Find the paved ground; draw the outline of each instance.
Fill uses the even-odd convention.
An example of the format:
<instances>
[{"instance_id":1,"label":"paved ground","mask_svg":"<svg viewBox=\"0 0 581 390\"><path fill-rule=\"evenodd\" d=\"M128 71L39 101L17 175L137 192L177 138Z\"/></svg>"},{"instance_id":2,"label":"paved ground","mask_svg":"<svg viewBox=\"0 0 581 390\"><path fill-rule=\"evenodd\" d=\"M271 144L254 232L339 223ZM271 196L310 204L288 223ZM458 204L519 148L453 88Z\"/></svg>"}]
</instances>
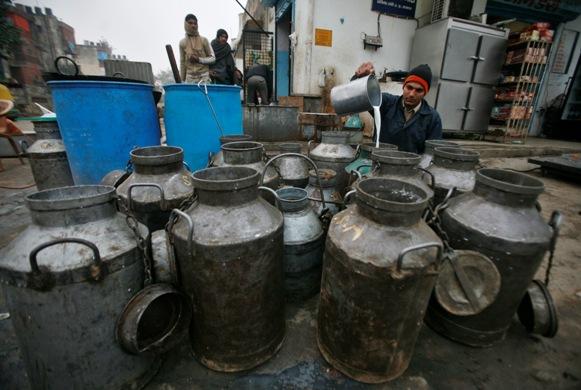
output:
<instances>
[{"instance_id":1,"label":"paved ground","mask_svg":"<svg viewBox=\"0 0 581 390\"><path fill-rule=\"evenodd\" d=\"M531 171L531 175L540 177L547 189L540 199L543 215L547 220L552 210L560 209L565 217L557 250L552 280L550 288L559 311L560 321L559 334L552 340L527 335L523 327L515 320L506 340L495 347L484 349L465 347L445 339L424 326L421 332L410 367L402 377L388 384L373 387L396 389L546 389L581 389L581 223L581 185L548 177L542 177L538 171ZM207 370L193 359L187 343L169 353L160 371L147 388L164 390L210 388L261 389L284 389L363 388L367 386L349 380L326 363L318 352L315 339L317 296L302 305L287 307L287 338L281 351L270 361L251 372L239 374L223 374ZM27 389L26 382L9 319L0 321L0 389ZM34 191L34 187L24 190L8 190L0 188L0 247L4 245L29 223L28 213L23 205L23 196ZM5 160L6 172L0 173L0 186L21 186L32 183L28 167L18 166L16 162ZM483 160L481 165L526 170L535 167L526 163L526 158L497 158ZM0 313L6 311L5 304L0 293ZM539 277L545 274L541 268Z\"/></svg>"}]
</instances>

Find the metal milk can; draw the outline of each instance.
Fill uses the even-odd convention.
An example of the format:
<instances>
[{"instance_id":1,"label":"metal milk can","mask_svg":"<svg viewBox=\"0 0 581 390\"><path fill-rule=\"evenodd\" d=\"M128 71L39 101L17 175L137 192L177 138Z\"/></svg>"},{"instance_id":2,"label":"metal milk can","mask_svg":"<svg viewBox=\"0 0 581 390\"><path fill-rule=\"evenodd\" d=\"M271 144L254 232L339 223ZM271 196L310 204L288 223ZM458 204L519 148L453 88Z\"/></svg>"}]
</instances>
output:
<instances>
[{"instance_id":1,"label":"metal milk can","mask_svg":"<svg viewBox=\"0 0 581 390\"><path fill-rule=\"evenodd\" d=\"M434 155L434 148L439 147L452 147L460 149L462 147L458 144L453 142L435 139L436 140L425 140L425 149L421 161L419 165L421 168L426 169L429 167Z\"/></svg>"},{"instance_id":2,"label":"metal milk can","mask_svg":"<svg viewBox=\"0 0 581 390\"><path fill-rule=\"evenodd\" d=\"M372 165L371 156L376 144L373 142L369 142L360 144L357 150L356 155L356 159L346 167L347 173L351 173L354 170L358 172L363 176L367 176L371 171ZM378 149L397 150L397 146L392 144L384 143L380 143Z\"/></svg>"},{"instance_id":3,"label":"metal milk can","mask_svg":"<svg viewBox=\"0 0 581 390\"><path fill-rule=\"evenodd\" d=\"M356 204L335 215L329 228L325 249L318 317L318 346L324 358L339 371L356 380L367 383L379 383L388 381L401 375L408 367L432 289L436 281L441 260L442 242L421 218L429 202L426 192L416 186L402 181L383 178L368 178L356 183Z\"/></svg>"},{"instance_id":4,"label":"metal milk can","mask_svg":"<svg viewBox=\"0 0 581 390\"><path fill-rule=\"evenodd\" d=\"M275 160L274 165L281 177L283 184L294 187L303 188L307 187L309 176L309 163L300 157L288 156L283 158ZM284 143L279 145L280 154L293 153L301 154L301 145L297 143Z\"/></svg>"},{"instance_id":5,"label":"metal milk can","mask_svg":"<svg viewBox=\"0 0 581 390\"><path fill-rule=\"evenodd\" d=\"M345 169L347 165L355 159L355 151L347 142L349 134L343 131L323 131L321 143L309 151L309 157L316 163L319 168L330 169L336 171L336 188L341 193L343 192L348 183L348 175Z\"/></svg>"},{"instance_id":6,"label":"metal milk can","mask_svg":"<svg viewBox=\"0 0 581 390\"><path fill-rule=\"evenodd\" d=\"M479 161L479 153L474 151L455 148L441 147L436 147L434 151L434 158L431 165L426 169L433 175L435 183L435 203L438 204L442 202L450 189L455 188L454 196L471 191L474 187L476 171L476 166Z\"/></svg>"},{"instance_id":7,"label":"metal milk can","mask_svg":"<svg viewBox=\"0 0 581 390\"><path fill-rule=\"evenodd\" d=\"M221 136L219 139L221 145L232 142L243 141L251 141L253 137L251 135L243 134L238 134L236 135L229 135ZM222 149L215 154L210 154L209 159L209 166L222 166L224 163Z\"/></svg>"},{"instance_id":8,"label":"metal milk can","mask_svg":"<svg viewBox=\"0 0 581 390\"><path fill-rule=\"evenodd\" d=\"M255 169L235 166L210 168L194 172L193 178L198 200L185 212L175 209L167 228L175 251L182 287L192 300L193 318L190 328L191 341L194 354L201 363L213 370L231 372L251 369L271 358L282 345L285 333L284 299L283 240L283 214L259 196L258 182L261 176Z\"/></svg>"},{"instance_id":9,"label":"metal milk can","mask_svg":"<svg viewBox=\"0 0 581 390\"><path fill-rule=\"evenodd\" d=\"M462 343L478 347L489 346L503 339L511 323L512 319L536 272L556 233L542 218L535 206L538 196L544 191L544 185L540 180L524 174L500 169L480 169L476 175L476 183L473 191L451 199L448 206L441 215L441 226L449 237L450 245L455 249L467 249L482 253L493 261L501 275L501 284L500 291L495 301L488 307L478 314L466 316L451 315L435 302L431 302L426 321L434 329L445 336Z\"/></svg>"},{"instance_id":10,"label":"metal milk can","mask_svg":"<svg viewBox=\"0 0 581 390\"><path fill-rule=\"evenodd\" d=\"M261 174L265 166L265 154L264 145L258 142L246 141L238 141L224 144L221 147L224 159L224 163L216 166L222 166L226 167L231 166L242 166L252 168ZM264 185L275 190L278 188L280 182L280 178L273 166L270 166L264 177Z\"/></svg>"},{"instance_id":11,"label":"metal milk can","mask_svg":"<svg viewBox=\"0 0 581 390\"><path fill-rule=\"evenodd\" d=\"M72 176L69 165L65 148L56 119L47 121L38 121L34 122L34 128L37 135L37 140L26 150L30 163L33 176L38 190L42 190L54 188L70 186L74 185Z\"/></svg>"},{"instance_id":12,"label":"metal milk can","mask_svg":"<svg viewBox=\"0 0 581 390\"><path fill-rule=\"evenodd\" d=\"M340 207L343 203L341 195L336 188L336 174L334 170L328 169L318 169L318 175L320 182L320 188L318 185L317 174L315 170L309 170L309 183L305 189L307 192L312 208L317 215L320 215L326 207L332 215L334 215L339 212ZM322 203L323 199L325 203L324 207ZM323 195L321 197L321 191Z\"/></svg>"},{"instance_id":13,"label":"metal milk can","mask_svg":"<svg viewBox=\"0 0 581 390\"><path fill-rule=\"evenodd\" d=\"M276 191L277 198L284 217L284 250L285 292L287 300L297 302L303 301L318 293L320 289L321 271L325 236L322 223L319 216L315 213L310 205L307 193L304 189L293 187L286 187Z\"/></svg>"},{"instance_id":14,"label":"metal milk can","mask_svg":"<svg viewBox=\"0 0 581 390\"><path fill-rule=\"evenodd\" d=\"M130 153L131 162L134 168L133 173L117 187L117 194L123 201L128 211L136 216L138 220L146 225L151 232L161 229L166 225L172 209L179 207L182 202L192 196L194 190L191 175L185 168L183 162L183 151L181 147L165 146L153 146L134 149Z\"/></svg>"},{"instance_id":15,"label":"metal milk can","mask_svg":"<svg viewBox=\"0 0 581 390\"><path fill-rule=\"evenodd\" d=\"M113 187L92 185L60 188L42 191L28 196L26 200L33 222L14 240L0 251L0 277L30 382L34 389L126 389L140 389L156 372L159 366L154 354L131 355L124 352L115 339L115 324L124 307L131 297L144 286L144 266L143 253L136 244L136 238L127 223L125 216L117 212L115 204L115 191ZM147 233L145 226L136 224L135 229L146 237Z\"/></svg>"},{"instance_id":16,"label":"metal milk can","mask_svg":"<svg viewBox=\"0 0 581 390\"><path fill-rule=\"evenodd\" d=\"M433 177L430 172L422 169L418 166L422 156L413 153L391 150L376 150L372 153L371 158L378 166L371 176L383 177L401 180L410 183L419 187L425 192L430 200L434 195L433 186ZM427 184L426 180L429 180L431 184Z\"/></svg>"}]
</instances>

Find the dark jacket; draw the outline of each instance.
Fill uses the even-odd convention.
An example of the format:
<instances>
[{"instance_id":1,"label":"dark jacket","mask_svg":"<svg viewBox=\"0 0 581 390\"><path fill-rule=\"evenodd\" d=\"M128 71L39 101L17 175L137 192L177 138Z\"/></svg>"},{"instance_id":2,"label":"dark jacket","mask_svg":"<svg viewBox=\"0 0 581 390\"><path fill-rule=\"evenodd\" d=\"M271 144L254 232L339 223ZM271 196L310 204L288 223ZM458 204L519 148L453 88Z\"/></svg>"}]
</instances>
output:
<instances>
[{"instance_id":1,"label":"dark jacket","mask_svg":"<svg viewBox=\"0 0 581 390\"><path fill-rule=\"evenodd\" d=\"M217 84L225 84L230 85L234 84L234 71L236 67L233 57L231 53L231 49L229 44L221 45L217 39L214 39L211 44L215 54L216 60L214 63L209 66L212 80Z\"/></svg>"},{"instance_id":2,"label":"dark jacket","mask_svg":"<svg viewBox=\"0 0 581 390\"><path fill-rule=\"evenodd\" d=\"M423 99L418 112L406 123L402 101L402 97L386 93L382 93L382 103L380 107L381 119L381 127L380 142L394 144L398 146L400 151L404 151L419 154L424 153L424 141L430 139L442 139L442 126L440 117L437 111L433 108Z\"/></svg>"}]
</instances>

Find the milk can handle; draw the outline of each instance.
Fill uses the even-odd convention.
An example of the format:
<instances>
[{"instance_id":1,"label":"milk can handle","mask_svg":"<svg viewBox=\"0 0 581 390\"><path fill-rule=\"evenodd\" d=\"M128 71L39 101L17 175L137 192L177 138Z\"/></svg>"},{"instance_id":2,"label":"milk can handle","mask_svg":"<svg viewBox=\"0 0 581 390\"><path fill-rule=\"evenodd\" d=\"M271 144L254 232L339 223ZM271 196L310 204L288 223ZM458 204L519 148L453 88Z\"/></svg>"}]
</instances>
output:
<instances>
[{"instance_id":1,"label":"milk can handle","mask_svg":"<svg viewBox=\"0 0 581 390\"><path fill-rule=\"evenodd\" d=\"M46 242L37 246L30 252L29 259L31 270L36 284L35 288L42 290L47 289L48 287L49 280L41 277L42 273L38 265L37 254L44 249L55 245L67 243L74 243L84 245L90 248L93 252L93 263L90 267L90 272L89 277L94 281L101 281L105 275L106 271L103 265L98 248L94 243L83 239L75 238L62 238Z\"/></svg>"},{"instance_id":2,"label":"milk can handle","mask_svg":"<svg viewBox=\"0 0 581 390\"><path fill-rule=\"evenodd\" d=\"M307 143L307 149L309 153L310 153L312 149L311 148L311 144L315 143L314 142L314 140L309 140ZM314 136L315 138L316 136L316 130Z\"/></svg>"},{"instance_id":3,"label":"milk can handle","mask_svg":"<svg viewBox=\"0 0 581 390\"><path fill-rule=\"evenodd\" d=\"M276 191L268 187L264 186L258 186L259 190L267 191L268 192L272 193L275 198L276 207L279 209L281 209L280 204L280 199Z\"/></svg>"},{"instance_id":4,"label":"milk can handle","mask_svg":"<svg viewBox=\"0 0 581 390\"><path fill-rule=\"evenodd\" d=\"M157 188L160 192L160 207L162 211L166 211L166 201L164 195L163 188L159 185L155 183L136 183L129 185L127 198L128 200L128 207L131 211L133 207L132 190L137 187L153 187Z\"/></svg>"},{"instance_id":5,"label":"milk can handle","mask_svg":"<svg viewBox=\"0 0 581 390\"><path fill-rule=\"evenodd\" d=\"M409 253L415 251L428 248L435 247L438 249L436 258L436 262L440 261L442 254L442 246L440 243L432 242L417 245L409 247L401 251L397 259L397 271L400 272L401 270L404 257Z\"/></svg>"},{"instance_id":6,"label":"milk can handle","mask_svg":"<svg viewBox=\"0 0 581 390\"><path fill-rule=\"evenodd\" d=\"M355 195L357 191L356 190L352 190L348 192L347 192L344 197L343 200L343 204L346 206L348 204L348 200L354 195Z\"/></svg>"},{"instance_id":7,"label":"milk can handle","mask_svg":"<svg viewBox=\"0 0 581 390\"><path fill-rule=\"evenodd\" d=\"M426 174L430 177L430 181L429 185L432 190L435 190L435 177L433 174L433 173L426 169L420 167L416 168L420 171L424 172Z\"/></svg>"},{"instance_id":8,"label":"milk can handle","mask_svg":"<svg viewBox=\"0 0 581 390\"><path fill-rule=\"evenodd\" d=\"M169 235L171 235L171 232L175 223L180 216L184 218L188 224L187 247L188 253L190 257L192 256L193 236L194 231L194 227L193 222L190 216L186 213L178 209L173 209L170 214L169 220L166 229Z\"/></svg>"},{"instance_id":9,"label":"milk can handle","mask_svg":"<svg viewBox=\"0 0 581 390\"><path fill-rule=\"evenodd\" d=\"M325 199L324 201L323 191L320 179L318 168L314 161L308 157L299 153L284 153L276 156L269 160L264 167L260 178L259 185L262 186L263 182L268 166L272 164L276 160L280 158L287 157L297 157L302 158L308 161L315 171L317 182L321 195L321 201L323 209L326 208Z\"/></svg>"}]
</instances>

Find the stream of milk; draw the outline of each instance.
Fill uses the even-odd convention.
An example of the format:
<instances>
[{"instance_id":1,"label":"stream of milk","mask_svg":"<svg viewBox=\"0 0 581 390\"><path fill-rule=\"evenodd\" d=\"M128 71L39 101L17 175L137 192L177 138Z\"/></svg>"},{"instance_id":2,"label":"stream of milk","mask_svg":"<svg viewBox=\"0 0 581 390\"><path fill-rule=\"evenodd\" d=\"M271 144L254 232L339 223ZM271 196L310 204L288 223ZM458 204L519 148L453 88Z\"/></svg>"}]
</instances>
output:
<instances>
[{"instance_id":1,"label":"stream of milk","mask_svg":"<svg viewBox=\"0 0 581 390\"><path fill-rule=\"evenodd\" d=\"M376 143L375 147L379 149L381 126L380 106L373 106L374 117L376 133Z\"/></svg>"}]
</instances>

